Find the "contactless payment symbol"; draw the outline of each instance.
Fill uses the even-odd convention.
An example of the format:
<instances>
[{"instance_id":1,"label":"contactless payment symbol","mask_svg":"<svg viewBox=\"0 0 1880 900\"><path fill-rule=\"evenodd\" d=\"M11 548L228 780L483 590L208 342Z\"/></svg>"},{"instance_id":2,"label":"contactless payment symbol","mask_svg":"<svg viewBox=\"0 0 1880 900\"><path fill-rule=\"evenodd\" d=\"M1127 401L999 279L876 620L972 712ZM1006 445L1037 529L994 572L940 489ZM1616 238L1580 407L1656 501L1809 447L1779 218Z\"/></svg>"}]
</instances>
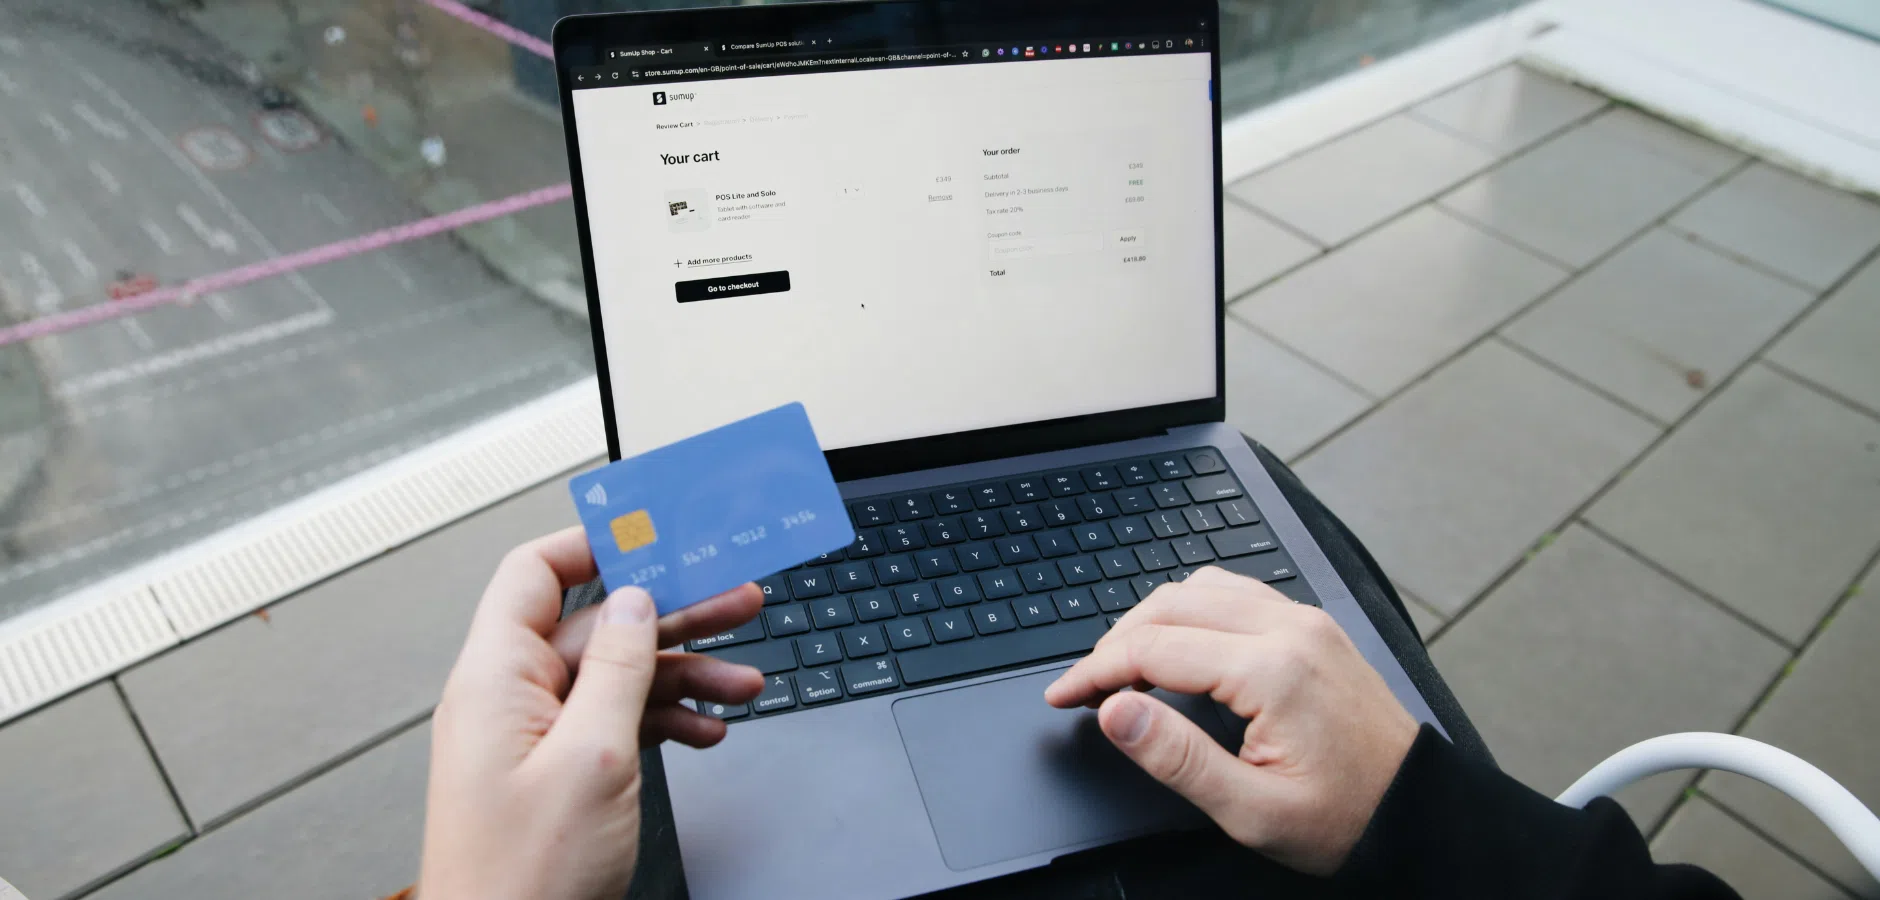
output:
<instances>
[{"instance_id":1,"label":"contactless payment symbol","mask_svg":"<svg viewBox=\"0 0 1880 900\"><path fill-rule=\"evenodd\" d=\"M620 552L625 553L656 543L657 536L653 523L647 510L641 509L613 519L610 528Z\"/></svg>"},{"instance_id":2,"label":"contactless payment symbol","mask_svg":"<svg viewBox=\"0 0 1880 900\"><path fill-rule=\"evenodd\" d=\"M607 494L603 485L596 483L589 488L585 494L584 498L588 504L595 506L605 506L607 502Z\"/></svg>"}]
</instances>

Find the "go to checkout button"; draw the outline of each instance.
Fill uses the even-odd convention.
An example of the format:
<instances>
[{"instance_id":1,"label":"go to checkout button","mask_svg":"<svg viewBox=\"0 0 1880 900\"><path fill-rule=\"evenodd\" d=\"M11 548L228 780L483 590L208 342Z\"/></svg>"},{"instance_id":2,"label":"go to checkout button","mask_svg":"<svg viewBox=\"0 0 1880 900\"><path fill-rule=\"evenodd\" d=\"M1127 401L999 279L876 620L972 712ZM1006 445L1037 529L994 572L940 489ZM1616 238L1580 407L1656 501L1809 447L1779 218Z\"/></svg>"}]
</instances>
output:
<instances>
[{"instance_id":1,"label":"go to checkout button","mask_svg":"<svg viewBox=\"0 0 1880 900\"><path fill-rule=\"evenodd\" d=\"M677 301L683 303L729 297L790 291L790 276L786 270L762 273L677 282L675 286Z\"/></svg>"}]
</instances>

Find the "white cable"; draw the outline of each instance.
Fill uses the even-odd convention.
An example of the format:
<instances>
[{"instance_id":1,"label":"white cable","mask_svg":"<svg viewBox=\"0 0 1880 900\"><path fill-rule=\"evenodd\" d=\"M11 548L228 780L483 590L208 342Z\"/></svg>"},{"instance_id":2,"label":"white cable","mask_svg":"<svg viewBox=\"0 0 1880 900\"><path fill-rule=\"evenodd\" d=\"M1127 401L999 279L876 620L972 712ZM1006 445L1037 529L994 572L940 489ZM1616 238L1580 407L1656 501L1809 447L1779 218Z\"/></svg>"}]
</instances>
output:
<instances>
[{"instance_id":1,"label":"white cable","mask_svg":"<svg viewBox=\"0 0 1880 900\"><path fill-rule=\"evenodd\" d=\"M1736 735L1694 732L1668 735L1646 740L1619 751L1587 772L1556 799L1559 803L1580 809L1597 796L1608 795L1644 777L1675 770L1705 768L1734 772L1766 783L1801 803L1831 830L1873 877L1880 880L1880 819L1838 782L1808 762L1776 747Z\"/></svg>"}]
</instances>

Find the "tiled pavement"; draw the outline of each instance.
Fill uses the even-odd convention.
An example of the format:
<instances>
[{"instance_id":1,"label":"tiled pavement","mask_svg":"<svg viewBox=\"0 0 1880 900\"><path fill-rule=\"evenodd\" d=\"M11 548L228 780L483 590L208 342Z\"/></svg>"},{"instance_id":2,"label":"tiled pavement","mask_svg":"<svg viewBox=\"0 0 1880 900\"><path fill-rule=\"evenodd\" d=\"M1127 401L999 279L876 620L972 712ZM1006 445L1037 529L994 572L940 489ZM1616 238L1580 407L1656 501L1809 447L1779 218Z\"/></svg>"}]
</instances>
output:
<instances>
[{"instance_id":1,"label":"tiled pavement","mask_svg":"<svg viewBox=\"0 0 1880 900\"><path fill-rule=\"evenodd\" d=\"M1512 67L1333 141L1229 187L1229 419L1286 456L1372 548L1404 592L1441 668L1508 770L1549 794L1622 745L1669 730L1739 731L1798 752L1880 807L1880 657L1880 259L1880 204L1833 191L1569 86ZM501 548L571 521L555 481L0 729L0 871L31 897L365 897L402 887L415 866L429 711L479 589ZM1754 899L1880 896L1849 855L1798 806L1740 777L1668 775L1620 795L1661 856L1709 865Z\"/></svg>"}]
</instances>

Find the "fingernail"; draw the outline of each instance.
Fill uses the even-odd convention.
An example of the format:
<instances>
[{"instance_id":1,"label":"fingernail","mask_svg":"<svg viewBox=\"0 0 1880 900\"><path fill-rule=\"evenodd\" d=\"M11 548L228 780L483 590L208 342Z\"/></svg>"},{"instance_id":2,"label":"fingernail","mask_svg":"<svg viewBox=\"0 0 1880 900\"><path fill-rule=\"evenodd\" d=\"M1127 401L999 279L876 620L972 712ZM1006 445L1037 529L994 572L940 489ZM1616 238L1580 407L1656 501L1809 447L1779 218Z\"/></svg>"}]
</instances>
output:
<instances>
[{"instance_id":1,"label":"fingernail","mask_svg":"<svg viewBox=\"0 0 1880 900\"><path fill-rule=\"evenodd\" d=\"M655 616L655 606L650 594L638 587L627 587L615 592L605 603L602 613L602 622L610 624L636 624L652 620Z\"/></svg>"},{"instance_id":2,"label":"fingernail","mask_svg":"<svg viewBox=\"0 0 1880 900\"><path fill-rule=\"evenodd\" d=\"M1129 700L1125 698L1118 702L1118 710L1115 716L1116 738L1123 744L1134 744L1142 738L1150 726L1151 712L1141 700Z\"/></svg>"}]
</instances>

